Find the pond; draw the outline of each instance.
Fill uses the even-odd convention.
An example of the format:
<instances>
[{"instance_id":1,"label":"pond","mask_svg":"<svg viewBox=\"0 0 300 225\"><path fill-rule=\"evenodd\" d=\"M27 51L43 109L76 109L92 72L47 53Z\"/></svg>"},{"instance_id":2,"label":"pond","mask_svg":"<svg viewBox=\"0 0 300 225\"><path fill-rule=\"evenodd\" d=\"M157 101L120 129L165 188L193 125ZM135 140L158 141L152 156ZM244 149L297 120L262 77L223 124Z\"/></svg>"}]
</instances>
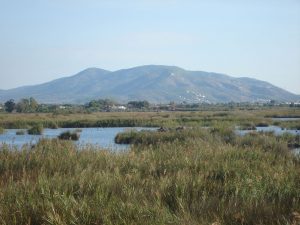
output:
<instances>
[{"instance_id":1,"label":"pond","mask_svg":"<svg viewBox=\"0 0 300 225\"><path fill-rule=\"evenodd\" d=\"M272 118L273 121L295 121L300 120L300 117L275 117L277 118Z\"/></svg>"},{"instance_id":2,"label":"pond","mask_svg":"<svg viewBox=\"0 0 300 225\"><path fill-rule=\"evenodd\" d=\"M236 134L240 135L244 135L248 133L255 132L274 132L275 135L281 135L285 133L287 133L295 135L300 135L300 130L297 130L285 129L278 126L269 126L267 127L256 127L256 130L244 130L236 129Z\"/></svg>"},{"instance_id":3,"label":"pond","mask_svg":"<svg viewBox=\"0 0 300 225\"><path fill-rule=\"evenodd\" d=\"M139 131L144 130L155 130L158 128L140 127L115 127L111 128L68 128L48 129L44 129L43 134L41 135L28 135L24 129L6 129L4 133L0 135L0 145L5 143L11 146L15 146L20 149L24 144L33 144L37 143L39 139L44 138L56 138L60 134L65 131L70 131L81 130L79 140L74 142L79 146L92 145L100 147L106 149L110 149L115 151L126 150L129 148L129 145L121 144L115 144L114 139L117 133L132 129ZM25 131L25 135L16 135L16 131Z\"/></svg>"}]
</instances>

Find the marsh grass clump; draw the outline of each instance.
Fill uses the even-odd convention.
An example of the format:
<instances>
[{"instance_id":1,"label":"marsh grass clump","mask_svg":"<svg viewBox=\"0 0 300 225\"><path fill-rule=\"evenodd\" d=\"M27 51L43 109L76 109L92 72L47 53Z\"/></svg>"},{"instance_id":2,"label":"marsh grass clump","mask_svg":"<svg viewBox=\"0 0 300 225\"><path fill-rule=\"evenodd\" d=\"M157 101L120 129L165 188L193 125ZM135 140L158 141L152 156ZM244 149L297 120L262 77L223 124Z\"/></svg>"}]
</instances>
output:
<instances>
[{"instance_id":1,"label":"marsh grass clump","mask_svg":"<svg viewBox=\"0 0 300 225\"><path fill-rule=\"evenodd\" d=\"M115 143L119 144L123 144L146 145L158 145L164 143L171 143L177 141L181 143L185 142L187 139L194 138L203 138L207 136L203 130L201 129L183 129L181 130L171 129L169 130L164 131L166 132L152 131L133 131L118 133L115 138Z\"/></svg>"},{"instance_id":2,"label":"marsh grass clump","mask_svg":"<svg viewBox=\"0 0 300 225\"><path fill-rule=\"evenodd\" d=\"M5 131L6 130L2 127L0 127L0 134L3 134Z\"/></svg>"},{"instance_id":3,"label":"marsh grass clump","mask_svg":"<svg viewBox=\"0 0 300 225\"><path fill-rule=\"evenodd\" d=\"M278 137L279 138L283 141L288 143L288 147L291 149L300 148L300 134L296 135L295 135L288 133L284 133L284 134Z\"/></svg>"},{"instance_id":4,"label":"marsh grass clump","mask_svg":"<svg viewBox=\"0 0 300 225\"><path fill-rule=\"evenodd\" d=\"M126 132L118 133L115 137L114 139L115 143L120 144L131 144L135 143L138 135L139 135L137 131L128 131Z\"/></svg>"},{"instance_id":5,"label":"marsh grass clump","mask_svg":"<svg viewBox=\"0 0 300 225\"><path fill-rule=\"evenodd\" d=\"M231 143L232 145L235 141L237 135L235 134L234 129L230 126L217 124L217 125L210 129L210 133L214 136L215 139L220 139L226 143Z\"/></svg>"},{"instance_id":6,"label":"marsh grass clump","mask_svg":"<svg viewBox=\"0 0 300 225\"><path fill-rule=\"evenodd\" d=\"M33 125L30 129L29 128L27 132L29 133L27 134L34 135L41 135L43 132L43 126L40 124L37 124Z\"/></svg>"},{"instance_id":7,"label":"marsh grass clump","mask_svg":"<svg viewBox=\"0 0 300 225\"><path fill-rule=\"evenodd\" d=\"M18 130L17 132L16 130L16 135L25 135L26 131L24 130Z\"/></svg>"},{"instance_id":8,"label":"marsh grass clump","mask_svg":"<svg viewBox=\"0 0 300 225\"><path fill-rule=\"evenodd\" d=\"M256 130L256 125L252 122L244 122L240 124L238 128L241 130Z\"/></svg>"},{"instance_id":9,"label":"marsh grass clump","mask_svg":"<svg viewBox=\"0 0 300 225\"><path fill-rule=\"evenodd\" d=\"M265 152L269 152L276 153L276 155L289 155L290 153L289 147L287 141L285 141L280 137L277 136L272 133L249 133L242 137L238 137L236 140L236 144L238 147L245 148L258 148Z\"/></svg>"},{"instance_id":10,"label":"marsh grass clump","mask_svg":"<svg viewBox=\"0 0 300 225\"><path fill-rule=\"evenodd\" d=\"M300 130L300 120L296 120L298 121L280 121L280 126L283 128L287 129L291 129Z\"/></svg>"},{"instance_id":11,"label":"marsh grass clump","mask_svg":"<svg viewBox=\"0 0 300 225\"><path fill-rule=\"evenodd\" d=\"M74 130L74 132L79 133L83 132L82 131L82 129L80 128L78 128Z\"/></svg>"},{"instance_id":12,"label":"marsh grass clump","mask_svg":"<svg viewBox=\"0 0 300 225\"><path fill-rule=\"evenodd\" d=\"M269 123L267 122L262 121L264 122L260 122L256 124L256 127L268 127L269 125Z\"/></svg>"},{"instance_id":13,"label":"marsh grass clump","mask_svg":"<svg viewBox=\"0 0 300 225\"><path fill-rule=\"evenodd\" d=\"M79 133L74 131L75 132L68 131L64 131L66 132L62 132L58 137L58 139L63 140L71 140L75 141L79 140L80 136L80 134Z\"/></svg>"},{"instance_id":14,"label":"marsh grass clump","mask_svg":"<svg viewBox=\"0 0 300 225\"><path fill-rule=\"evenodd\" d=\"M51 129L58 129L58 125L57 122L53 121L51 121L45 126Z\"/></svg>"}]
</instances>

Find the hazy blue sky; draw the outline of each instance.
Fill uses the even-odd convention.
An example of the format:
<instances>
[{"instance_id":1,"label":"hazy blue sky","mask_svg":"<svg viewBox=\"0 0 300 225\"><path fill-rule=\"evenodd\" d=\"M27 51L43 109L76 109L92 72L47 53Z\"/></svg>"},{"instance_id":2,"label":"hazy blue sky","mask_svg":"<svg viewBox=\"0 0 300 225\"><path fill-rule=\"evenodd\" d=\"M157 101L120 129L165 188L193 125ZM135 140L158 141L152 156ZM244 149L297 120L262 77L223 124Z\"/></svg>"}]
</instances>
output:
<instances>
[{"instance_id":1,"label":"hazy blue sky","mask_svg":"<svg viewBox=\"0 0 300 225\"><path fill-rule=\"evenodd\" d=\"M0 89L6 89L23 85L42 83L53 79L74 74L88 67L97 67L110 70L114 70L148 64L176 65L186 69L219 72L234 76L246 76L268 81L287 90L300 94L300 0L164 0L26 0L0 0Z\"/></svg>"}]
</instances>

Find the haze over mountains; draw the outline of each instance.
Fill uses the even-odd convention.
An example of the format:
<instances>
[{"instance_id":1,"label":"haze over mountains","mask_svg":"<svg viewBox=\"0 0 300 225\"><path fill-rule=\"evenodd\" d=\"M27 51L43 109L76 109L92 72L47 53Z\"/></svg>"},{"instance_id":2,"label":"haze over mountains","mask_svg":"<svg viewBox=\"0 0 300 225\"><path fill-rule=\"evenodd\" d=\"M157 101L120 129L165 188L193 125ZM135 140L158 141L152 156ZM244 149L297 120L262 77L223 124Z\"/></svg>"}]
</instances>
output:
<instances>
[{"instance_id":1,"label":"haze over mountains","mask_svg":"<svg viewBox=\"0 0 300 225\"><path fill-rule=\"evenodd\" d=\"M190 71L174 66L170 66L148 65L115 71L113 72L96 68L89 68L80 72L73 76L62 78L38 85L27 86L6 90L0 90L0 102L4 102L10 99L18 100L22 98L33 97L40 103L85 103L93 99L108 98L124 103L133 100L147 100L153 103L167 103L171 101L195 103L202 102L214 103L219 102L250 102L274 100L281 101L296 101L300 100L300 96L294 94L263 81L244 77L240 78L236 78L223 74L198 71Z\"/></svg>"}]
</instances>

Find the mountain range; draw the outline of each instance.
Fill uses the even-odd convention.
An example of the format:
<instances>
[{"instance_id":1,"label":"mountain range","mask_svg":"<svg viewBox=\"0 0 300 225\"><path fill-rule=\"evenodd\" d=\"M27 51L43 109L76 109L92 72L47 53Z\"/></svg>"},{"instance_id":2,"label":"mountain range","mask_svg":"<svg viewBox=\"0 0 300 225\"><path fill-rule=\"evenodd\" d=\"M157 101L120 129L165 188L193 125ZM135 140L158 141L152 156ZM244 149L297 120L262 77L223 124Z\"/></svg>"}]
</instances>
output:
<instances>
[{"instance_id":1,"label":"mountain range","mask_svg":"<svg viewBox=\"0 0 300 225\"><path fill-rule=\"evenodd\" d=\"M195 103L202 102L212 103L223 102L251 102L275 100L280 101L296 101L300 100L300 96L289 92L273 85L267 82L245 77L237 78L223 74L217 73L198 71L190 71L174 66L149 65L119 70L113 72L96 68L88 68L72 76L58 79L42 84L29 86L25 86L7 90L0 90L0 102L4 102L10 99L18 100L22 98L34 97L39 103L85 103L94 99L108 98L123 103L133 100L146 100L152 103L166 103L171 101Z\"/></svg>"}]
</instances>

